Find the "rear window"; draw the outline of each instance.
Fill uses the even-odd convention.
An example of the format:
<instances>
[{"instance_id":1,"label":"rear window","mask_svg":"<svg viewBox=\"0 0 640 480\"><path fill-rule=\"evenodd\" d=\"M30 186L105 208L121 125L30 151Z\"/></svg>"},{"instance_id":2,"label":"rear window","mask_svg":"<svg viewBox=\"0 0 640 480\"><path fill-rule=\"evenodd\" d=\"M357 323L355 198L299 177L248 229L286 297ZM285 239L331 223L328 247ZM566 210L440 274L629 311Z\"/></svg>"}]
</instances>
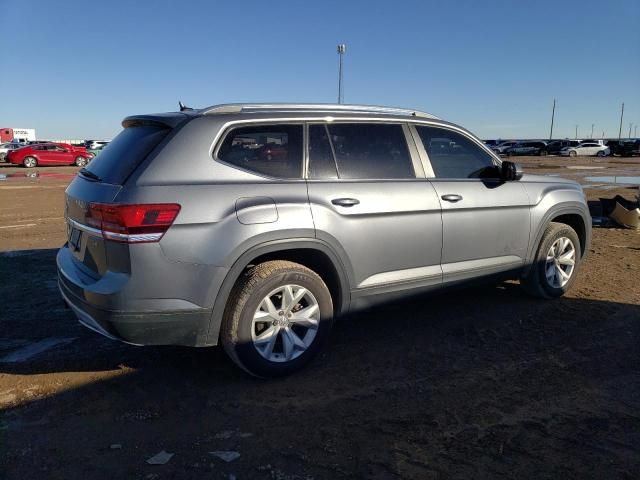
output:
<instances>
[{"instance_id":1,"label":"rear window","mask_svg":"<svg viewBox=\"0 0 640 480\"><path fill-rule=\"evenodd\" d=\"M86 169L98 176L104 183L122 184L125 180L142 161L169 133L170 129L161 126L135 126L126 128L109 143L89 164Z\"/></svg>"}]
</instances>

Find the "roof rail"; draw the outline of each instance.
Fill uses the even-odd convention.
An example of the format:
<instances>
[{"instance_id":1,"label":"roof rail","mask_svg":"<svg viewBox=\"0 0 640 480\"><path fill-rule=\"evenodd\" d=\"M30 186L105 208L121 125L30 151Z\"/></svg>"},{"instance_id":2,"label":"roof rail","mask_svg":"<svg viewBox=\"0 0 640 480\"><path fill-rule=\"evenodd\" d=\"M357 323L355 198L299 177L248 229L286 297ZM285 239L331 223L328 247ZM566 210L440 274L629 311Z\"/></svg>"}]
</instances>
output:
<instances>
[{"instance_id":1,"label":"roof rail","mask_svg":"<svg viewBox=\"0 0 640 480\"><path fill-rule=\"evenodd\" d=\"M313 111L338 112L353 112L382 114L406 116L413 116L436 119L439 118L434 115L416 110L392 107L365 105L323 104L305 104L274 103L270 104L224 104L211 106L200 110L200 113L205 115L214 114L269 111L294 111L298 112Z\"/></svg>"}]
</instances>

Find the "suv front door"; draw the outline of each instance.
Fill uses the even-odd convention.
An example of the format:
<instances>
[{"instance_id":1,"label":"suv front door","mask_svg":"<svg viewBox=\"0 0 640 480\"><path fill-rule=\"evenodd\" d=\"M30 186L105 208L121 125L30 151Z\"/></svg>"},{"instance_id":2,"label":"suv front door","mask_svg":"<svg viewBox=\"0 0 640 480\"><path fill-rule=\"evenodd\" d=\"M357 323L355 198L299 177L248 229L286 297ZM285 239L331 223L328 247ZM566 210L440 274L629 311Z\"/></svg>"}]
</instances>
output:
<instances>
[{"instance_id":1,"label":"suv front door","mask_svg":"<svg viewBox=\"0 0 640 480\"><path fill-rule=\"evenodd\" d=\"M528 247L530 228L530 202L524 186L518 181L504 182L496 178L480 178L493 170L493 177L497 177L494 158L471 137L448 128L432 126L415 126L419 151L426 160L425 169L441 203L443 232L442 265L444 282L456 281L518 268L524 264Z\"/></svg>"},{"instance_id":2,"label":"suv front door","mask_svg":"<svg viewBox=\"0 0 640 480\"><path fill-rule=\"evenodd\" d=\"M351 268L352 307L364 306L358 300L378 292L386 293L411 287L429 288L442 282L440 262L442 242L442 229L440 205L434 188L424 177L424 172L413 141L407 142L408 127L400 123L333 123L314 123L308 125L308 191L317 237L342 251Z\"/></svg>"}]
</instances>

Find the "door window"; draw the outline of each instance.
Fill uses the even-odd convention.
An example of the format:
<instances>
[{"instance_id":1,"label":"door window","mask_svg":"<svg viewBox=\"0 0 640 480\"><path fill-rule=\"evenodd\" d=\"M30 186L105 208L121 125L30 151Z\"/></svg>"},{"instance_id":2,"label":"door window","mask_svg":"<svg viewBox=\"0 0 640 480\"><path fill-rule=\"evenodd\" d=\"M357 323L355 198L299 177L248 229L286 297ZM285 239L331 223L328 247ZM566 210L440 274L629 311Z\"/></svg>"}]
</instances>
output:
<instances>
[{"instance_id":1,"label":"door window","mask_svg":"<svg viewBox=\"0 0 640 480\"><path fill-rule=\"evenodd\" d=\"M398 124L371 124L330 124L325 126L328 133L328 142L323 140L325 135L320 128L310 129L310 176L317 179L320 174L336 175L342 179L398 179L415 178L413 166L402 126ZM333 174L331 167L332 156L335 163L336 172Z\"/></svg>"},{"instance_id":2,"label":"door window","mask_svg":"<svg viewBox=\"0 0 640 480\"><path fill-rule=\"evenodd\" d=\"M488 167L494 167L493 157L474 142L461 134L444 128L423 126L418 126L416 129L421 139L428 156L436 178L478 178L488 171Z\"/></svg>"},{"instance_id":3,"label":"door window","mask_svg":"<svg viewBox=\"0 0 640 480\"><path fill-rule=\"evenodd\" d=\"M322 124L313 124L309 126L309 178L320 179L333 179L338 178L337 169L326 125Z\"/></svg>"},{"instance_id":4,"label":"door window","mask_svg":"<svg viewBox=\"0 0 640 480\"><path fill-rule=\"evenodd\" d=\"M263 125L236 128L230 131L225 138L217 154L219 160L249 171L276 178L302 178L302 125Z\"/></svg>"}]
</instances>

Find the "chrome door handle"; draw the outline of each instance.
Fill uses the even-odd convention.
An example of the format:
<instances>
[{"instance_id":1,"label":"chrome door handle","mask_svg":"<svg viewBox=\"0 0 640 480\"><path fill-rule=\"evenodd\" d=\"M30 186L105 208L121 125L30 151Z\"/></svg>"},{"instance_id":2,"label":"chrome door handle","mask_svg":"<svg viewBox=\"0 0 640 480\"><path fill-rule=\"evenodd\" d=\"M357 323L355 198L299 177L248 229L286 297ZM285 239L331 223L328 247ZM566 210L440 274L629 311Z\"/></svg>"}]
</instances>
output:
<instances>
[{"instance_id":1,"label":"chrome door handle","mask_svg":"<svg viewBox=\"0 0 640 480\"><path fill-rule=\"evenodd\" d=\"M460 195L456 194L447 194L441 196L442 200L444 200L450 202L455 203L463 199L464 198Z\"/></svg>"},{"instance_id":2,"label":"chrome door handle","mask_svg":"<svg viewBox=\"0 0 640 480\"><path fill-rule=\"evenodd\" d=\"M352 198L338 198L336 199L330 200L332 204L345 207L351 207L360 203L358 199Z\"/></svg>"}]
</instances>

